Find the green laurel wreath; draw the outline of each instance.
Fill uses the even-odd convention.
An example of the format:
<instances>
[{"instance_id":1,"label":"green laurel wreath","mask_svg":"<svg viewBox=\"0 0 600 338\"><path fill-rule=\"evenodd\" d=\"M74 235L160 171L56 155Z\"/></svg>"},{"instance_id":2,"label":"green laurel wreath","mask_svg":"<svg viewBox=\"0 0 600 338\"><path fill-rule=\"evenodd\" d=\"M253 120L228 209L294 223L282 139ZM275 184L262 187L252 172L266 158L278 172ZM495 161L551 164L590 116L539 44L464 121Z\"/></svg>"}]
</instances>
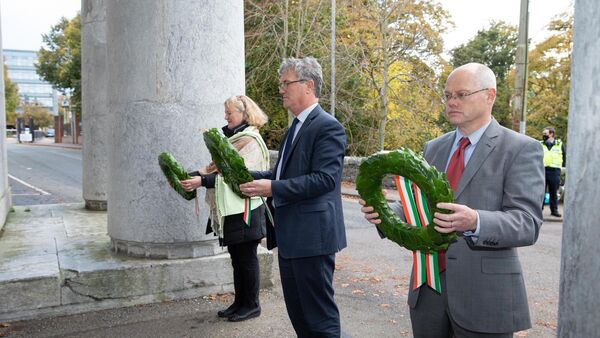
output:
<instances>
[{"instance_id":1,"label":"green laurel wreath","mask_svg":"<svg viewBox=\"0 0 600 338\"><path fill-rule=\"evenodd\" d=\"M434 228L432 221L432 215L436 212L448 213L447 210L436 208L438 202L454 202L453 192L445 174L439 171L434 167L429 165L423 157L414 153L411 149L400 148L400 149L385 153L377 153L364 160L359 167L359 171L356 181L356 187L362 199L378 213L381 222L378 226L385 236L396 243L410 250L420 250L424 252L431 252L447 249L450 242L456 239L456 233L444 234L437 232ZM400 175L415 183L422 191L429 203L431 212L428 221L431 226L419 228L404 222L390 208L381 190L381 181L386 174Z\"/></svg>"},{"instance_id":2,"label":"green laurel wreath","mask_svg":"<svg viewBox=\"0 0 600 338\"><path fill-rule=\"evenodd\" d=\"M241 184L253 181L253 178L250 174L245 164L244 160L239 154L227 138L223 135L215 128L211 128L203 133L205 143L211 155L213 161L218 169L224 180L237 195L242 198L248 197L240 191L239 186Z\"/></svg>"},{"instance_id":3,"label":"green laurel wreath","mask_svg":"<svg viewBox=\"0 0 600 338\"><path fill-rule=\"evenodd\" d=\"M170 153L166 152L161 152L158 157L159 166L167 179L171 187L184 198L187 200L193 200L196 196L196 189L190 192L186 192L181 185L180 181L185 180L191 178L184 169L182 165L176 161L176 160Z\"/></svg>"}]
</instances>

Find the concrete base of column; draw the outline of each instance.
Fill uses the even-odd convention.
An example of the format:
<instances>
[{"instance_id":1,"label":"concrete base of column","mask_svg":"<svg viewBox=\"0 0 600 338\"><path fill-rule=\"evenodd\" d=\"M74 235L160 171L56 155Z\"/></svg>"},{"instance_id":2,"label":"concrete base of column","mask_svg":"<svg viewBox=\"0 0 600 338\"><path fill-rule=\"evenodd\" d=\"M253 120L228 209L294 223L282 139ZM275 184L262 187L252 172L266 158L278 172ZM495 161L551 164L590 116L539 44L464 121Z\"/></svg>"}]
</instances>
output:
<instances>
[{"instance_id":1,"label":"concrete base of column","mask_svg":"<svg viewBox=\"0 0 600 338\"><path fill-rule=\"evenodd\" d=\"M216 255L224 250L218 244L216 240L186 243L148 243L136 242L111 238L112 246L114 252L125 255L135 257L158 259L171 259L194 258Z\"/></svg>"},{"instance_id":2,"label":"concrete base of column","mask_svg":"<svg viewBox=\"0 0 600 338\"><path fill-rule=\"evenodd\" d=\"M201 297L217 293L233 292L233 274L230 257L224 248L219 248L219 254L200 258L171 260L133 259L129 257L114 254L111 249L111 240L106 234L106 212L91 212L83 209L83 204L57 204L22 207L17 206L5 226L4 232L0 240L0 322L6 321L64 315L171 300ZM260 289L273 287L272 275L273 253L259 245Z\"/></svg>"},{"instance_id":3,"label":"concrete base of column","mask_svg":"<svg viewBox=\"0 0 600 338\"><path fill-rule=\"evenodd\" d=\"M85 207L87 210L96 211L106 211L107 209L107 201L103 200L89 200L85 199Z\"/></svg>"},{"instance_id":4,"label":"concrete base of column","mask_svg":"<svg viewBox=\"0 0 600 338\"><path fill-rule=\"evenodd\" d=\"M7 216L10 211L11 205L11 192L10 187L5 190L6 191L0 192L0 231L2 231L2 229L6 221Z\"/></svg>"}]
</instances>

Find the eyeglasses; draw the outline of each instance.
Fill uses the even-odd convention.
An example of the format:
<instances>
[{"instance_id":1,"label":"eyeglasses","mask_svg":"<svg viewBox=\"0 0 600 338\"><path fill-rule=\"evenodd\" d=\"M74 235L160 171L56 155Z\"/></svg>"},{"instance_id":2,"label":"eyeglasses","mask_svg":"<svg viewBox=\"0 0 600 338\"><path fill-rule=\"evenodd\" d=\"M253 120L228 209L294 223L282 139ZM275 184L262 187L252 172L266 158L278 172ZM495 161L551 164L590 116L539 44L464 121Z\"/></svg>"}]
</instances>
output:
<instances>
[{"instance_id":1,"label":"eyeglasses","mask_svg":"<svg viewBox=\"0 0 600 338\"><path fill-rule=\"evenodd\" d=\"M444 95L444 101L447 102L454 98L458 99L460 101L464 101L467 97L472 95L489 89L490 88L484 88L479 90L471 92L465 91L460 91L455 93L451 93L445 92Z\"/></svg>"},{"instance_id":2,"label":"eyeglasses","mask_svg":"<svg viewBox=\"0 0 600 338\"><path fill-rule=\"evenodd\" d=\"M293 81L288 81L280 82L279 85L279 89L287 89L287 87L291 84L301 82L308 81L308 79L301 79Z\"/></svg>"}]
</instances>

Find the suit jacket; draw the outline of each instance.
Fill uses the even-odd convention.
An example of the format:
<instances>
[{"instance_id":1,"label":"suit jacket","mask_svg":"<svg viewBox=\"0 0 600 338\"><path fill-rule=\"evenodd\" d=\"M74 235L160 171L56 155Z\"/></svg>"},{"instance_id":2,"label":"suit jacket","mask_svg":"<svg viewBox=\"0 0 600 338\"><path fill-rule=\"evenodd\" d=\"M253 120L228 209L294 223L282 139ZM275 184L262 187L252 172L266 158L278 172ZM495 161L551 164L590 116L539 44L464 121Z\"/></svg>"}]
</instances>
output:
<instances>
[{"instance_id":1,"label":"suit jacket","mask_svg":"<svg viewBox=\"0 0 600 338\"><path fill-rule=\"evenodd\" d=\"M293 142L285 161L282 166L279 180L275 180L276 169L282 159L280 155L274 170L253 173L254 179L267 178L272 179L272 200L274 208L275 234L279 255L285 258L296 258L332 254L346 247L346 238L341 197L341 181L346 140L344 129L337 120L317 105L304 121ZM272 227L267 227L268 237L273 244ZM287 132L283 139L287 138Z\"/></svg>"},{"instance_id":2,"label":"suit jacket","mask_svg":"<svg viewBox=\"0 0 600 338\"><path fill-rule=\"evenodd\" d=\"M466 166L454 195L456 202L477 210L480 222L480 234L476 241L459 234L458 240L450 245L446 254L446 290L450 315L459 325L469 330L490 333L514 332L531 327L527 298L521 267L516 247L532 245L536 242L542 222L541 204L544 193L544 179L543 152L539 142L499 125L496 120L492 120L476 147ZM424 149L424 158L441 172L445 170L456 132L451 132L427 143ZM416 305L420 288L412 292L412 282L407 302L412 308Z\"/></svg>"}]
</instances>

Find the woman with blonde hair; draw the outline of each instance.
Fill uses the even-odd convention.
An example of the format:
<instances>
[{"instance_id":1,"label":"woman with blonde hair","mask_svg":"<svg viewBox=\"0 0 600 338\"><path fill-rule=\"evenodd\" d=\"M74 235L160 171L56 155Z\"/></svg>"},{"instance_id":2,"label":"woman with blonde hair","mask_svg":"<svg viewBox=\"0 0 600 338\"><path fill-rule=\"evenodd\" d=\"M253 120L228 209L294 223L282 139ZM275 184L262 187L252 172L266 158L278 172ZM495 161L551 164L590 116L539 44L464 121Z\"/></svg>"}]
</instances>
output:
<instances>
[{"instance_id":1,"label":"woman with blonde hair","mask_svg":"<svg viewBox=\"0 0 600 338\"><path fill-rule=\"evenodd\" d=\"M244 199L237 196L223 180L213 162L195 172L189 174L194 178L180 182L186 191L191 191L202 186L207 188L206 201L210 208L209 226L219 238L220 244L228 247L231 258L233 270L235 297L233 304L226 309L218 312L218 316L226 318L230 321L241 321L259 316L261 312L258 295L259 291L259 266L257 254L257 246L266 233L265 206L260 198L252 198L250 205L253 209L250 214L250 220L248 225L243 217L246 204ZM240 95L230 97L224 102L226 126L222 128L224 135L228 137L230 141L238 152L244 159L246 166L249 170L267 170L269 166L269 152L258 130L268 121L268 117L253 100L246 96Z\"/></svg>"}]
</instances>

